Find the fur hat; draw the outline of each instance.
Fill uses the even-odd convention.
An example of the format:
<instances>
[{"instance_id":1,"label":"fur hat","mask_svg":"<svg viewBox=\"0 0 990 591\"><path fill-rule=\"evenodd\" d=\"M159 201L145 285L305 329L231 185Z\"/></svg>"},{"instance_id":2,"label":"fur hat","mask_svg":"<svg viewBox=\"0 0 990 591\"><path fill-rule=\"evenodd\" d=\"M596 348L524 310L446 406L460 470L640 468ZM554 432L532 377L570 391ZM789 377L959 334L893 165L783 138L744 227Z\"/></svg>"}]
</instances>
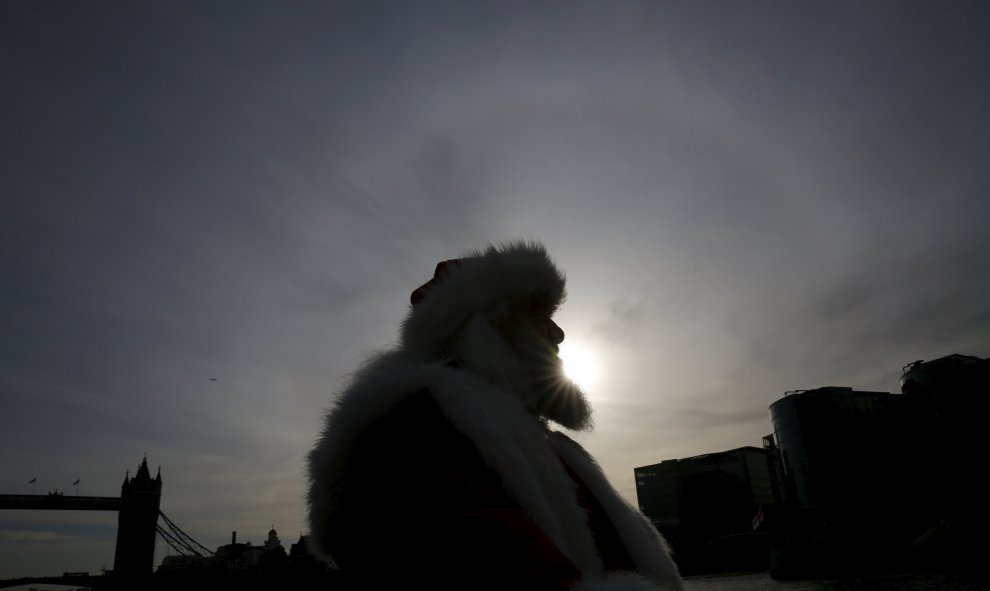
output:
<instances>
[{"instance_id":1,"label":"fur hat","mask_svg":"<svg viewBox=\"0 0 990 591\"><path fill-rule=\"evenodd\" d=\"M482 251L472 251L462 258L444 261L437 265L434 278L414 291L411 297L412 306L403 324L401 332L401 348L407 353L431 359L441 359L464 323L478 312L507 313L512 304L534 302L545 307L551 313L563 302L565 295L565 277L550 258L542 244L534 242L515 241L508 243L489 246Z\"/></svg>"}]
</instances>

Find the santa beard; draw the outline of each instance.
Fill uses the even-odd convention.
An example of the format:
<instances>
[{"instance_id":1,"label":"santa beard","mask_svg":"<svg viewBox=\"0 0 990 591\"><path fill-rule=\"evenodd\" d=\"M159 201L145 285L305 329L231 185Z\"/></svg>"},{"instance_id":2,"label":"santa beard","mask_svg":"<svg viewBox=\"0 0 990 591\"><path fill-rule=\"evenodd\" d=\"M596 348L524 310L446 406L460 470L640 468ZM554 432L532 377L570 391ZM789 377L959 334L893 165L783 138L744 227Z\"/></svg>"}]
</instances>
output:
<instances>
[{"instance_id":1,"label":"santa beard","mask_svg":"<svg viewBox=\"0 0 990 591\"><path fill-rule=\"evenodd\" d=\"M593 423L591 406L581 388L564 374L562 362L557 353L556 346L549 343L523 324L510 321L499 326L484 314L476 314L466 324L458 336L453 356L463 368L478 374L502 388L515 394L533 415L555 422L568 429L579 431L591 429Z\"/></svg>"}]
</instances>

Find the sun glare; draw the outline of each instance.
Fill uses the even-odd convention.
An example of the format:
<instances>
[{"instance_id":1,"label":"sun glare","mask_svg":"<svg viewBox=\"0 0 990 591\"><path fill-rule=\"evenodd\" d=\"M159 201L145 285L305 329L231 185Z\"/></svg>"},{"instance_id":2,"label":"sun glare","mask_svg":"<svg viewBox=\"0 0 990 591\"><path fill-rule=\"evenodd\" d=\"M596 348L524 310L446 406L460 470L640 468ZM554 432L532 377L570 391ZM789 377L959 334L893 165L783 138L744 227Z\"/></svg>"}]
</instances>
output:
<instances>
[{"instance_id":1,"label":"sun glare","mask_svg":"<svg viewBox=\"0 0 990 591\"><path fill-rule=\"evenodd\" d=\"M588 349L578 344L568 343L561 343L559 354L563 364L564 371L568 378L586 390L592 388L597 380L598 370L595 358Z\"/></svg>"}]
</instances>

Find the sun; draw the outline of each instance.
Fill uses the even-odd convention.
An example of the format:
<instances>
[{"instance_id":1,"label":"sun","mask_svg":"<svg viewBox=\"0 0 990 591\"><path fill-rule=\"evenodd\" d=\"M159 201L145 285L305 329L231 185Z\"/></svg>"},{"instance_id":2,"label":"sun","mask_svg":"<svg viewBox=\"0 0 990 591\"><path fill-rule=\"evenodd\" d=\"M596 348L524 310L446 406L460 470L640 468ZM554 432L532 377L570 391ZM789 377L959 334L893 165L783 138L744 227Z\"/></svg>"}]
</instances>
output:
<instances>
[{"instance_id":1,"label":"sun","mask_svg":"<svg viewBox=\"0 0 990 591\"><path fill-rule=\"evenodd\" d=\"M595 357L588 348L578 343L565 342L560 345L559 355L562 361L563 369L568 378L584 389L592 388L596 383L598 375L598 369Z\"/></svg>"}]
</instances>

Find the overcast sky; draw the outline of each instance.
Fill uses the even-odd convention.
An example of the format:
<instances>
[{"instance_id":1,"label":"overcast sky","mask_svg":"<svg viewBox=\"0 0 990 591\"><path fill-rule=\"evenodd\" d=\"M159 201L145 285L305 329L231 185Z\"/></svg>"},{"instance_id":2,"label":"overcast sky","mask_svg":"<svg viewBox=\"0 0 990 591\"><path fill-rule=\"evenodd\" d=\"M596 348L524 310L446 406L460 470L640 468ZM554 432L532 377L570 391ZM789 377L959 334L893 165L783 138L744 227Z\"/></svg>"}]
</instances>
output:
<instances>
[{"instance_id":1,"label":"overcast sky","mask_svg":"<svg viewBox=\"0 0 990 591\"><path fill-rule=\"evenodd\" d=\"M429 279L437 262L498 240L540 239L567 275L569 298L557 317L570 345L590 354L599 372L588 388L596 408L596 431L577 437L599 460L614 485L635 504L634 466L755 444L772 431L766 408L786 391L830 385L896 392L902 365L955 353L990 357L990 107L990 4L975 2L610 2L61 2L4 0L0 13L0 493L65 492L112 497L145 455L164 480L162 511L208 548L237 539L260 544L273 524L287 546L306 530L304 458L348 372L371 352L395 342L411 290ZM112 568L116 514L0 512L0 578Z\"/></svg>"}]
</instances>

